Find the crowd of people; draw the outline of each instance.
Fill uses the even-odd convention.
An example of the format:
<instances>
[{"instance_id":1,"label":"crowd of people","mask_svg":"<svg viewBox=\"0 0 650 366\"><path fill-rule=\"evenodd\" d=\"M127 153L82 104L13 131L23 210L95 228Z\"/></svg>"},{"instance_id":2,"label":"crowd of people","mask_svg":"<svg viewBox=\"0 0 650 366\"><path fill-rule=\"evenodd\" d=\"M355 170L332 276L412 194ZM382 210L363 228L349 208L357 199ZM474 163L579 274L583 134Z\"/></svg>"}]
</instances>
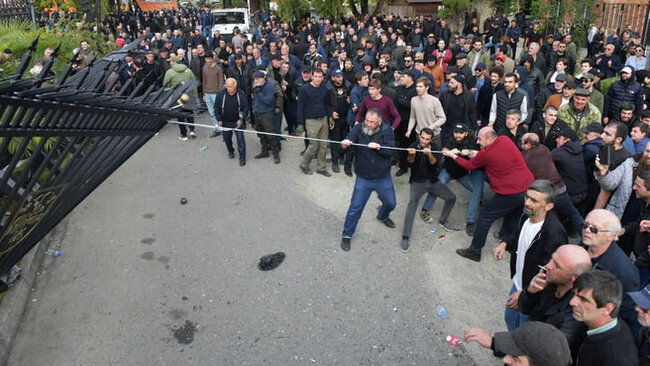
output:
<instances>
[{"instance_id":1,"label":"crowd of people","mask_svg":"<svg viewBox=\"0 0 650 366\"><path fill-rule=\"evenodd\" d=\"M211 31L213 22L208 8L188 9L111 17L95 31L115 34L118 47L138 39L137 52L128 55L119 71L145 86L169 87L195 78L201 84L196 93L204 102L214 127L211 137L223 135L229 157L246 166L245 125L252 124L259 133L260 147L256 159L271 157L279 165L284 134L307 137L299 169L310 176L314 159L316 173L326 177L341 172L356 179L339 246L345 251L351 250L352 237L371 193L376 191L381 203L376 218L389 228L397 228L390 216L397 204L393 181L408 173L410 192L402 231L401 250L409 251L415 216L430 224L436 197L445 200L438 222L446 232L460 229L448 219L456 204L456 193L446 185L454 179L471 193L464 225L472 244L456 252L462 257L479 263L493 223L503 217L503 225L492 234L500 241L491 254L498 262L509 252L512 282L503 315L509 332L499 332L493 337L479 327L466 330L465 341L476 341L510 364L561 365L625 365L650 364L650 285L650 77L649 67L638 30L630 27L608 34L594 26L588 32L585 57L574 41L570 24L547 33L520 10L512 16L492 13L481 25L476 11L468 10L462 31L451 29L445 20L429 15L413 17L380 14L374 18L310 19L290 24L263 10L259 26L249 35L237 29L230 36ZM180 125L180 141L197 137L192 126ZM78 51L80 66L91 52L82 45ZM485 182L494 194L483 201ZM612 79L608 89L601 89L605 79Z\"/></svg>"}]
</instances>

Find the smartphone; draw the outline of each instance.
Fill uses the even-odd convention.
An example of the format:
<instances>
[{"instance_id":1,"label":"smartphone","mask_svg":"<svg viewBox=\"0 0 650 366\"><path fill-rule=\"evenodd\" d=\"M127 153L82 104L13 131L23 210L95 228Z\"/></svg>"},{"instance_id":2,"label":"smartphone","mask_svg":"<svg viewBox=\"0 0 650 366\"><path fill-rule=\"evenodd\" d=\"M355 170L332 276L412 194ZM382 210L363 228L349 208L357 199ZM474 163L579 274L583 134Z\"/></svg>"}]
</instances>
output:
<instances>
[{"instance_id":1,"label":"smartphone","mask_svg":"<svg viewBox=\"0 0 650 366\"><path fill-rule=\"evenodd\" d=\"M599 156L601 165L607 165L607 166L611 165L611 163L614 151L614 146L608 145L606 146L602 146L600 150Z\"/></svg>"}]
</instances>

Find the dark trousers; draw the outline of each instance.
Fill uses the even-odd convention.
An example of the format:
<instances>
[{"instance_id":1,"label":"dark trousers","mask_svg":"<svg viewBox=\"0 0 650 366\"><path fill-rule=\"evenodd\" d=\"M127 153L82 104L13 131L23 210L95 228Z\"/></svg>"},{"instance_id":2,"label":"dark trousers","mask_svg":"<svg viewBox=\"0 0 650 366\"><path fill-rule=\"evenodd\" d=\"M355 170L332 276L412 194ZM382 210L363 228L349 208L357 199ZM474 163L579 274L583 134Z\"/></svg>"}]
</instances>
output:
<instances>
[{"instance_id":1,"label":"dark trousers","mask_svg":"<svg viewBox=\"0 0 650 366\"><path fill-rule=\"evenodd\" d=\"M256 126L256 130L262 132L271 133L275 132L274 131L273 121L274 115L273 111L268 113L260 114L255 114ZM276 139L272 136L264 134L258 134L261 143L262 151L269 151L278 152L279 150L278 144Z\"/></svg>"},{"instance_id":2,"label":"dark trousers","mask_svg":"<svg viewBox=\"0 0 650 366\"><path fill-rule=\"evenodd\" d=\"M187 131L188 127L190 131L194 131L194 125L193 127L194 122L194 118L193 117L190 117L186 118L178 118L179 122L191 123L193 125L188 126L180 123L179 126L181 136L186 137L187 135Z\"/></svg>"},{"instance_id":3,"label":"dark trousers","mask_svg":"<svg viewBox=\"0 0 650 366\"><path fill-rule=\"evenodd\" d=\"M485 246L486 239L490 228L493 222L502 217L503 217L503 225L501 229L502 236L508 238L517 230L518 219L521 215L525 196L525 192L517 194L505 195L495 194L481 210L479 215L471 245L469 249L480 256L482 248Z\"/></svg>"},{"instance_id":4,"label":"dark trousers","mask_svg":"<svg viewBox=\"0 0 650 366\"><path fill-rule=\"evenodd\" d=\"M559 213L561 217L568 219L574 231L580 235L582 234L582 229L583 219L581 215L574 205L569 196L565 191L564 193L560 194L556 200L554 206L555 210Z\"/></svg>"},{"instance_id":5,"label":"dark trousers","mask_svg":"<svg viewBox=\"0 0 650 366\"><path fill-rule=\"evenodd\" d=\"M284 99L284 116L287 122L287 128L289 133L296 132L297 123L296 118L297 120L297 103L298 102Z\"/></svg>"},{"instance_id":6,"label":"dark trousers","mask_svg":"<svg viewBox=\"0 0 650 366\"><path fill-rule=\"evenodd\" d=\"M349 131L349 126L343 118L333 119L329 120L334 122L334 128L329 130L329 139L333 141L342 141L345 137ZM342 160L344 156L347 152L342 149L340 144L336 143L330 143L331 157L332 162L337 164Z\"/></svg>"},{"instance_id":7,"label":"dark trousers","mask_svg":"<svg viewBox=\"0 0 650 366\"><path fill-rule=\"evenodd\" d=\"M445 201L440 218L440 222L447 222L450 214L456 202L456 196L445 184L439 181L432 183L428 181L423 182L414 182L410 184L410 196L408 205L406 211L403 232L403 237L409 237L411 232L418 204L422 196L427 192L437 197L441 198Z\"/></svg>"},{"instance_id":8,"label":"dark trousers","mask_svg":"<svg viewBox=\"0 0 650 366\"><path fill-rule=\"evenodd\" d=\"M235 135L237 142L237 148L240 160L246 160L246 145L245 141L244 132L240 131L224 130L223 133L223 139L226 145L227 149L229 153L234 153L234 149L232 141L233 131ZM229 122L223 122L223 127L230 128L236 128L236 123ZM244 125L242 125L241 129L244 129Z\"/></svg>"}]
</instances>

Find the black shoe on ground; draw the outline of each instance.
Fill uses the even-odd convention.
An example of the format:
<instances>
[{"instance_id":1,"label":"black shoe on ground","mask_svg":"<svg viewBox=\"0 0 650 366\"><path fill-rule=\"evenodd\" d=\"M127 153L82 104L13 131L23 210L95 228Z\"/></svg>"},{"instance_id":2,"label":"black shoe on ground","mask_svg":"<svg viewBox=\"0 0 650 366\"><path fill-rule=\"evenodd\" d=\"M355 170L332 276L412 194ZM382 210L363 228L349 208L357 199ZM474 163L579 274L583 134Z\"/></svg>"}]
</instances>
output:
<instances>
[{"instance_id":1,"label":"black shoe on ground","mask_svg":"<svg viewBox=\"0 0 650 366\"><path fill-rule=\"evenodd\" d=\"M475 223L471 222L467 222L466 224L466 228L465 230L467 235L469 236L473 236L475 229Z\"/></svg>"},{"instance_id":2,"label":"black shoe on ground","mask_svg":"<svg viewBox=\"0 0 650 366\"><path fill-rule=\"evenodd\" d=\"M254 159L260 159L269 157L270 155L268 151L262 151L261 153L255 156L254 155Z\"/></svg>"},{"instance_id":3,"label":"black shoe on ground","mask_svg":"<svg viewBox=\"0 0 650 366\"><path fill-rule=\"evenodd\" d=\"M234 159L235 157L235 156L234 152L229 152L229 153L228 155L229 159Z\"/></svg>"},{"instance_id":4,"label":"black shoe on ground","mask_svg":"<svg viewBox=\"0 0 650 366\"><path fill-rule=\"evenodd\" d=\"M401 247L404 252L408 252L410 247L409 238L403 238L401 243Z\"/></svg>"},{"instance_id":5,"label":"black shoe on ground","mask_svg":"<svg viewBox=\"0 0 650 366\"><path fill-rule=\"evenodd\" d=\"M456 252L459 256L469 259L476 262L480 262L481 258L480 254L476 254L471 251L468 249L457 249Z\"/></svg>"},{"instance_id":6,"label":"black shoe on ground","mask_svg":"<svg viewBox=\"0 0 650 366\"><path fill-rule=\"evenodd\" d=\"M299 166L302 172L306 175L312 175L313 173L313 171L308 167L303 167L301 163Z\"/></svg>"},{"instance_id":7,"label":"black shoe on ground","mask_svg":"<svg viewBox=\"0 0 650 366\"><path fill-rule=\"evenodd\" d=\"M243 159L239 161L239 165L241 166L245 166L246 164L246 160L243 160Z\"/></svg>"},{"instance_id":8,"label":"black shoe on ground","mask_svg":"<svg viewBox=\"0 0 650 366\"><path fill-rule=\"evenodd\" d=\"M440 222L441 227L445 230L445 231L450 232L458 231L458 229L453 225L448 222Z\"/></svg>"},{"instance_id":9,"label":"black shoe on ground","mask_svg":"<svg viewBox=\"0 0 650 366\"><path fill-rule=\"evenodd\" d=\"M502 241L504 239L501 233L497 231L496 230L493 234L493 237L497 239Z\"/></svg>"},{"instance_id":10,"label":"black shoe on ground","mask_svg":"<svg viewBox=\"0 0 650 366\"><path fill-rule=\"evenodd\" d=\"M326 170L321 170L323 171L316 171L316 173L322 175L326 177L330 177L331 175L331 173L330 172Z\"/></svg>"},{"instance_id":11,"label":"black shoe on ground","mask_svg":"<svg viewBox=\"0 0 650 366\"><path fill-rule=\"evenodd\" d=\"M332 163L332 172L337 173L341 172L340 171L339 164L337 163Z\"/></svg>"},{"instance_id":12,"label":"black shoe on ground","mask_svg":"<svg viewBox=\"0 0 650 366\"><path fill-rule=\"evenodd\" d=\"M387 218L381 222L385 223L383 224L386 226L392 229L396 227L396 224L389 218Z\"/></svg>"},{"instance_id":13,"label":"black shoe on ground","mask_svg":"<svg viewBox=\"0 0 650 366\"><path fill-rule=\"evenodd\" d=\"M351 177L353 176L352 171L352 167L350 166L344 166L344 171L347 176Z\"/></svg>"},{"instance_id":14,"label":"black shoe on ground","mask_svg":"<svg viewBox=\"0 0 650 366\"><path fill-rule=\"evenodd\" d=\"M273 159L275 164L279 164L281 161L279 156L279 152L275 151L277 152L273 152Z\"/></svg>"},{"instance_id":15,"label":"black shoe on ground","mask_svg":"<svg viewBox=\"0 0 650 366\"><path fill-rule=\"evenodd\" d=\"M343 237L340 244L342 250L345 251L349 251L351 246L351 239L349 238Z\"/></svg>"},{"instance_id":16,"label":"black shoe on ground","mask_svg":"<svg viewBox=\"0 0 650 366\"><path fill-rule=\"evenodd\" d=\"M399 177L407 173L408 171L408 170L404 168L400 168L396 173L396 177Z\"/></svg>"}]
</instances>

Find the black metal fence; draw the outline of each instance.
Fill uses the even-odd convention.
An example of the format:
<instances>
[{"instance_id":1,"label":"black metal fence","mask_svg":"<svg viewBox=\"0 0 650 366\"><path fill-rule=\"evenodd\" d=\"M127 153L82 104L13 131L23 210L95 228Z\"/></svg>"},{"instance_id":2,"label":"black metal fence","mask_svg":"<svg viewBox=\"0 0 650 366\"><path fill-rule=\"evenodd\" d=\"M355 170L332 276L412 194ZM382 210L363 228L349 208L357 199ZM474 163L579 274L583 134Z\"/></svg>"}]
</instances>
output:
<instances>
[{"instance_id":1,"label":"black metal fence","mask_svg":"<svg viewBox=\"0 0 650 366\"><path fill-rule=\"evenodd\" d=\"M6 275L21 258L78 204L145 143L172 117L186 117L188 113L179 108L179 98L194 87L195 83L181 84L174 88L157 90L152 86L143 92L140 85L133 85L132 79L118 81L117 72L129 47L111 54L70 77L70 65L57 80L48 80L52 63L48 60L37 78L22 78L38 39L24 56L16 75L0 80L0 276ZM136 48L138 39L130 45Z\"/></svg>"},{"instance_id":2,"label":"black metal fence","mask_svg":"<svg viewBox=\"0 0 650 366\"><path fill-rule=\"evenodd\" d=\"M32 3L30 1L14 0L0 0L0 20L15 19L28 19L34 21L34 16Z\"/></svg>"}]
</instances>

